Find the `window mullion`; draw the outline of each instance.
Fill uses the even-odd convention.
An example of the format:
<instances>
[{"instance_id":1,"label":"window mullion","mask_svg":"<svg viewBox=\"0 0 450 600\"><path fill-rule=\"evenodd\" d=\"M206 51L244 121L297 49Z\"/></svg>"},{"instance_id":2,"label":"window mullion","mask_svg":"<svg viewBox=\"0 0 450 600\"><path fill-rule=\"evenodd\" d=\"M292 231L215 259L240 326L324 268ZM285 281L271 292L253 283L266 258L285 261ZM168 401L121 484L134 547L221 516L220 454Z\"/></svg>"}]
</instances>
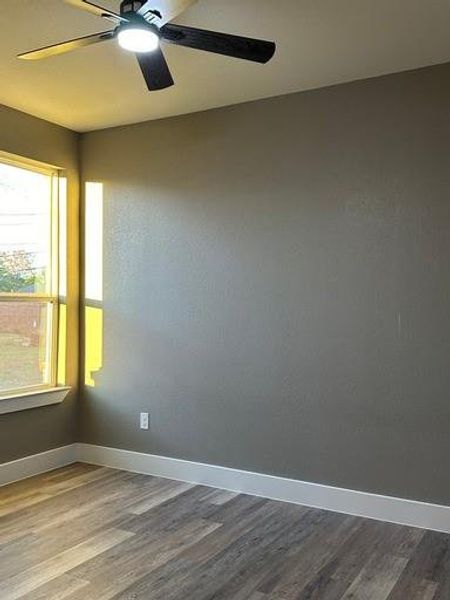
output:
<instances>
[{"instance_id":1,"label":"window mullion","mask_svg":"<svg viewBox=\"0 0 450 600\"><path fill-rule=\"evenodd\" d=\"M8 294L0 293L0 302L41 302L56 303L58 300L57 296L50 295L30 294Z\"/></svg>"}]
</instances>

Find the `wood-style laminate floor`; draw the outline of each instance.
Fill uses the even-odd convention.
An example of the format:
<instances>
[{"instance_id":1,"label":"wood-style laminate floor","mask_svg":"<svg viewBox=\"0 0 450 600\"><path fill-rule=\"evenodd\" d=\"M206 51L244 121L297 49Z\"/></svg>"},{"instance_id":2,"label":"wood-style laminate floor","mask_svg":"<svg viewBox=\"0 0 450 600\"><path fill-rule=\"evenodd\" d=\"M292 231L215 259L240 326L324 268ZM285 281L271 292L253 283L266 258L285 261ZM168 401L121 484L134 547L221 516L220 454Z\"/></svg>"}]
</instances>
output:
<instances>
[{"instance_id":1,"label":"wood-style laminate floor","mask_svg":"<svg viewBox=\"0 0 450 600\"><path fill-rule=\"evenodd\" d=\"M167 480L82 464L75 465L0 488L0 600L210 600L450 600L450 536L443 534L389 524Z\"/></svg>"}]
</instances>

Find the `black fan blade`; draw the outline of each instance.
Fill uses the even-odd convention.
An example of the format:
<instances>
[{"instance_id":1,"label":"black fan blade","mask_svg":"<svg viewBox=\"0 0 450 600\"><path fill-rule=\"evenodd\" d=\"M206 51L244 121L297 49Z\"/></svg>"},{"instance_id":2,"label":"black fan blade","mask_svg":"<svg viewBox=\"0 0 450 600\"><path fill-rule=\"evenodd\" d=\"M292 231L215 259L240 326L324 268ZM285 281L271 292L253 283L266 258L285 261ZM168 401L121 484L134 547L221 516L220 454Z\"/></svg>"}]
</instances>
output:
<instances>
[{"instance_id":1,"label":"black fan blade","mask_svg":"<svg viewBox=\"0 0 450 600\"><path fill-rule=\"evenodd\" d=\"M183 12L190 6L194 4L198 0L148 0L137 12L149 22L152 22L160 26L170 21Z\"/></svg>"},{"instance_id":2,"label":"black fan blade","mask_svg":"<svg viewBox=\"0 0 450 600\"><path fill-rule=\"evenodd\" d=\"M115 31L108 31L73 39L62 43L61 43L48 46L24 53L18 55L17 58L28 60L37 60L61 54L83 47L110 40L115 37Z\"/></svg>"},{"instance_id":3,"label":"black fan blade","mask_svg":"<svg viewBox=\"0 0 450 600\"><path fill-rule=\"evenodd\" d=\"M166 61L161 49L157 48L156 50L146 53L135 53L138 61L149 91L160 90L172 86L174 83L173 79Z\"/></svg>"},{"instance_id":4,"label":"black fan blade","mask_svg":"<svg viewBox=\"0 0 450 600\"><path fill-rule=\"evenodd\" d=\"M171 43L220 54L261 63L266 63L273 57L276 47L275 43L267 41L237 36L172 24L166 24L161 29L161 34L164 40Z\"/></svg>"},{"instance_id":5,"label":"black fan blade","mask_svg":"<svg viewBox=\"0 0 450 600\"><path fill-rule=\"evenodd\" d=\"M84 10L93 14L97 16L105 18L114 22L118 22L122 21L127 22L127 19L123 18L118 14L114 12L92 3L86 0L63 0L67 3L79 9Z\"/></svg>"}]
</instances>

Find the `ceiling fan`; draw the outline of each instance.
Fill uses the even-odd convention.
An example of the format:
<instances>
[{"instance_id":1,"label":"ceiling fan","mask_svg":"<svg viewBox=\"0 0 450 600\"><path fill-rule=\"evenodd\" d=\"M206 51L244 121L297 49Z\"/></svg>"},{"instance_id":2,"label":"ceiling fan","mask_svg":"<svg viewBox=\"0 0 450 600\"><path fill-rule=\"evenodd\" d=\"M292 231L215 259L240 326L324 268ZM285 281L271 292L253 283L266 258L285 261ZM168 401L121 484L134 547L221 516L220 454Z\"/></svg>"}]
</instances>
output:
<instances>
[{"instance_id":1,"label":"ceiling fan","mask_svg":"<svg viewBox=\"0 0 450 600\"><path fill-rule=\"evenodd\" d=\"M19 59L36 60L68 52L86 46L116 39L122 48L135 53L149 91L159 90L172 86L174 82L159 43L165 42L261 63L266 63L274 56L276 45L272 42L205 30L168 23L197 1L195 0L121 0L119 14L85 0L63 0L68 4L115 23L114 29L52 45L18 55Z\"/></svg>"}]
</instances>

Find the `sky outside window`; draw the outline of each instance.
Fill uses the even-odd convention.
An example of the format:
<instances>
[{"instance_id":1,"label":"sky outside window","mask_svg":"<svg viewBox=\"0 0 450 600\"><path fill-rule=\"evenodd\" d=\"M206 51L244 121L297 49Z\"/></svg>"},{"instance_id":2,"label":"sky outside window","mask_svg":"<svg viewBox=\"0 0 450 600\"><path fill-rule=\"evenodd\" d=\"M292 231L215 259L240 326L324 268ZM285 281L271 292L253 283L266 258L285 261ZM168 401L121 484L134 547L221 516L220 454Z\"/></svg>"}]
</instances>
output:
<instances>
[{"instance_id":1,"label":"sky outside window","mask_svg":"<svg viewBox=\"0 0 450 600\"><path fill-rule=\"evenodd\" d=\"M0 270L0 292L41 293L49 292L50 287L51 201L51 176L0 163L0 259L8 273L8 277ZM17 194L20 189L20 198Z\"/></svg>"}]
</instances>

